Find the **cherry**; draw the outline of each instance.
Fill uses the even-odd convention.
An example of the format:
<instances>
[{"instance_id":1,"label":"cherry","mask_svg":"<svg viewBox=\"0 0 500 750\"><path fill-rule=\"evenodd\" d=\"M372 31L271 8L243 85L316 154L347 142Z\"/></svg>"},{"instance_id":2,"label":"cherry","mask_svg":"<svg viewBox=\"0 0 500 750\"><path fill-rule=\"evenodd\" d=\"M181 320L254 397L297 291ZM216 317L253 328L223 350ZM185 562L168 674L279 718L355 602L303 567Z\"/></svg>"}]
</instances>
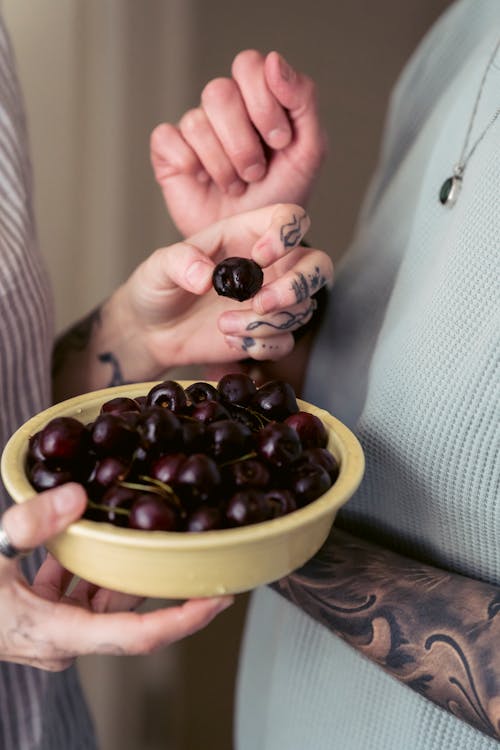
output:
<instances>
[{"instance_id":1,"label":"cherry","mask_svg":"<svg viewBox=\"0 0 500 750\"><path fill-rule=\"evenodd\" d=\"M295 460L300 456L302 450L299 437L294 429L285 423L273 422L260 430L256 437L258 454L275 467L281 468Z\"/></svg>"},{"instance_id":2,"label":"cherry","mask_svg":"<svg viewBox=\"0 0 500 750\"><path fill-rule=\"evenodd\" d=\"M129 513L123 513L119 511L129 510L134 502L140 497L140 493L136 490L118 485L112 485L103 495L99 503L102 508L107 508L107 511L103 510L96 512L104 513L106 520L114 525L125 527L129 525Z\"/></svg>"},{"instance_id":3,"label":"cherry","mask_svg":"<svg viewBox=\"0 0 500 750\"><path fill-rule=\"evenodd\" d=\"M291 415L285 419L285 423L291 426L296 431L299 436L303 449L314 448L325 448L328 441L328 433L323 423L319 417L311 413L303 411L299 411Z\"/></svg>"},{"instance_id":4,"label":"cherry","mask_svg":"<svg viewBox=\"0 0 500 750\"><path fill-rule=\"evenodd\" d=\"M195 404L192 412L192 416L199 421L205 424L208 424L215 421L230 418L230 413L221 403L215 400L206 400Z\"/></svg>"},{"instance_id":5,"label":"cherry","mask_svg":"<svg viewBox=\"0 0 500 750\"><path fill-rule=\"evenodd\" d=\"M140 436L140 445L151 455L159 455L167 452L178 445L181 437L181 425L179 420L173 412L160 406L150 406L142 412L139 424L137 428Z\"/></svg>"},{"instance_id":6,"label":"cherry","mask_svg":"<svg viewBox=\"0 0 500 750\"><path fill-rule=\"evenodd\" d=\"M152 464L149 472L150 476L168 485L176 482L181 467L186 459L186 454L179 452L164 455L155 460Z\"/></svg>"},{"instance_id":7,"label":"cherry","mask_svg":"<svg viewBox=\"0 0 500 750\"><path fill-rule=\"evenodd\" d=\"M205 502L212 496L221 483L221 477L220 472L214 460L205 454L192 454L186 458L179 468L176 479L176 489L181 495L185 502L191 506Z\"/></svg>"},{"instance_id":8,"label":"cherry","mask_svg":"<svg viewBox=\"0 0 500 750\"><path fill-rule=\"evenodd\" d=\"M101 409L101 413L121 414L125 412L140 412L140 407L136 400L126 397L118 397L109 400L102 405Z\"/></svg>"},{"instance_id":9,"label":"cherry","mask_svg":"<svg viewBox=\"0 0 500 750\"><path fill-rule=\"evenodd\" d=\"M232 463L226 467L224 479L227 483L236 488L252 487L264 489L269 486L271 475L270 471L264 462L256 458L249 458Z\"/></svg>"},{"instance_id":10,"label":"cherry","mask_svg":"<svg viewBox=\"0 0 500 750\"><path fill-rule=\"evenodd\" d=\"M235 457L244 455L250 448L252 436L252 431L247 426L229 419L212 422L206 429L207 450L219 461L226 461Z\"/></svg>"},{"instance_id":11,"label":"cherry","mask_svg":"<svg viewBox=\"0 0 500 750\"><path fill-rule=\"evenodd\" d=\"M138 443L138 435L134 428L120 415L111 413L102 413L97 417L92 426L91 431L91 440L94 450L101 455L106 455L131 456Z\"/></svg>"},{"instance_id":12,"label":"cherry","mask_svg":"<svg viewBox=\"0 0 500 750\"><path fill-rule=\"evenodd\" d=\"M300 461L296 468L291 471L289 482L289 487L295 495L300 506L303 506L316 499L330 488L332 482L328 473L323 467L317 464L307 464Z\"/></svg>"},{"instance_id":13,"label":"cherry","mask_svg":"<svg viewBox=\"0 0 500 750\"><path fill-rule=\"evenodd\" d=\"M191 403L196 404L205 401L212 401L218 399L218 392L216 387L206 382L201 381L190 384L185 390L186 396Z\"/></svg>"},{"instance_id":14,"label":"cherry","mask_svg":"<svg viewBox=\"0 0 500 750\"><path fill-rule=\"evenodd\" d=\"M146 402L148 406L158 406L169 409L175 413L181 413L187 407L187 399L185 391L180 384L175 381L167 380L152 388L147 395Z\"/></svg>"},{"instance_id":15,"label":"cherry","mask_svg":"<svg viewBox=\"0 0 500 750\"><path fill-rule=\"evenodd\" d=\"M339 472L339 465L336 459L330 451L325 448L312 448L304 451L302 455L303 460L312 464L317 464L323 467L329 475L332 482L333 483L337 477Z\"/></svg>"},{"instance_id":16,"label":"cherry","mask_svg":"<svg viewBox=\"0 0 500 750\"><path fill-rule=\"evenodd\" d=\"M82 451L87 448L88 437L88 433L84 425L76 419L71 417L56 417L49 422L41 431L37 450L47 459L53 459L59 461L71 461L77 458Z\"/></svg>"},{"instance_id":17,"label":"cherry","mask_svg":"<svg viewBox=\"0 0 500 750\"><path fill-rule=\"evenodd\" d=\"M244 373L232 373L222 376L217 385L217 390L222 400L227 403L234 404L243 405L247 404L256 392L257 388L254 380Z\"/></svg>"},{"instance_id":18,"label":"cherry","mask_svg":"<svg viewBox=\"0 0 500 750\"><path fill-rule=\"evenodd\" d=\"M200 505L189 514L187 519L186 526L187 531L192 532L200 532L218 529L222 527L223 521L223 517L220 509L216 507L207 505Z\"/></svg>"},{"instance_id":19,"label":"cherry","mask_svg":"<svg viewBox=\"0 0 500 750\"><path fill-rule=\"evenodd\" d=\"M179 525L179 518L178 513L174 507L157 494L144 492L140 494L131 506L128 524L131 528L140 529L151 531L173 531L177 529Z\"/></svg>"},{"instance_id":20,"label":"cherry","mask_svg":"<svg viewBox=\"0 0 500 750\"><path fill-rule=\"evenodd\" d=\"M299 408L296 399L295 393L291 385L284 381L274 380L266 383L259 387L251 400L249 405L261 413L268 419L281 421L293 414L298 412Z\"/></svg>"},{"instance_id":21,"label":"cherry","mask_svg":"<svg viewBox=\"0 0 500 750\"><path fill-rule=\"evenodd\" d=\"M230 525L237 526L242 526L265 521L271 517L271 509L264 492L253 488L249 488L237 492L230 498L226 511L226 518Z\"/></svg>"},{"instance_id":22,"label":"cherry","mask_svg":"<svg viewBox=\"0 0 500 750\"><path fill-rule=\"evenodd\" d=\"M242 301L246 300L254 296L261 287L263 282L263 272L261 267L254 261L250 259L234 257L230 257L220 262L215 268L213 273L212 282L214 289L219 295Z\"/></svg>"}]
</instances>

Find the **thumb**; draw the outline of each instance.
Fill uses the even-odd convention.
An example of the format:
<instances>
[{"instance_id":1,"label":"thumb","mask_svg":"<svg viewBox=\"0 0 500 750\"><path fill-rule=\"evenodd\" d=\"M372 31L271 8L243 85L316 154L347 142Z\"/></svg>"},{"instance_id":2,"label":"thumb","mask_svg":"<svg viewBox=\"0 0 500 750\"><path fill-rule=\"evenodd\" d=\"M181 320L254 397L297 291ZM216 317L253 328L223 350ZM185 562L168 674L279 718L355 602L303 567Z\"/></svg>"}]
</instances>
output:
<instances>
[{"instance_id":1,"label":"thumb","mask_svg":"<svg viewBox=\"0 0 500 750\"><path fill-rule=\"evenodd\" d=\"M282 106L288 111L295 133L295 145L299 145L313 155L317 166L326 152L326 134L320 123L315 82L306 75L298 72L276 51L272 51L267 56L265 62L265 73L267 84Z\"/></svg>"},{"instance_id":2,"label":"thumb","mask_svg":"<svg viewBox=\"0 0 500 750\"><path fill-rule=\"evenodd\" d=\"M79 519L85 509L87 500L85 491L83 487L74 483L68 483L39 494L27 501L9 508L3 515L1 520L3 528L13 546L21 550L36 548L61 532L73 522Z\"/></svg>"}]
</instances>

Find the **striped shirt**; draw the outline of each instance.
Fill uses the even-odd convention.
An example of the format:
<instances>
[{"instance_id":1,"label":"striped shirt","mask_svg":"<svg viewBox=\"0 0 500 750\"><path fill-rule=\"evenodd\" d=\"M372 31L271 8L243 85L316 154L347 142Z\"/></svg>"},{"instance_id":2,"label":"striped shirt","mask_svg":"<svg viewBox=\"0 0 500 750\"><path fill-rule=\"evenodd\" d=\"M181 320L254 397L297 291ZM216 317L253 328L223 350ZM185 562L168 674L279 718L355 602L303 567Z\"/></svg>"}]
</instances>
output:
<instances>
[{"instance_id":1,"label":"striped shirt","mask_svg":"<svg viewBox=\"0 0 500 750\"><path fill-rule=\"evenodd\" d=\"M47 274L38 250L33 217L32 180L27 144L25 119L8 36L0 17L0 397L0 449L21 423L50 404L50 359L53 336L53 315ZM74 667L59 674L0 661L0 750L88 750L96 747L91 723ZM24 561L26 576L32 578L42 559L42 551L38 550ZM6 508L10 501L0 481L0 513Z\"/></svg>"}]
</instances>

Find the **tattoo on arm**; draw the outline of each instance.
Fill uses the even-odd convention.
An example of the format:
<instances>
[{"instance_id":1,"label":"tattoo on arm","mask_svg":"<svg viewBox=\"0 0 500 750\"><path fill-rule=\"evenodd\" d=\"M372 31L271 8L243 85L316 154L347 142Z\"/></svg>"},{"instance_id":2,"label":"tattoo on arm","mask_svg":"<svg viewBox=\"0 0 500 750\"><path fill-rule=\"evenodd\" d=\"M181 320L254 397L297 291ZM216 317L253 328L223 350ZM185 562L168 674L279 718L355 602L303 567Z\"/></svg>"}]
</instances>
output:
<instances>
[{"instance_id":1,"label":"tattoo on arm","mask_svg":"<svg viewBox=\"0 0 500 750\"><path fill-rule=\"evenodd\" d=\"M85 318L76 324L65 333L60 336L55 345L52 360L52 378L57 378L75 355L82 354L88 349L93 336L102 323L101 308L97 308ZM111 352L97 353L97 360L103 364L112 366L109 381L104 385L111 386L126 384L120 363L116 355Z\"/></svg>"},{"instance_id":2,"label":"tattoo on arm","mask_svg":"<svg viewBox=\"0 0 500 750\"><path fill-rule=\"evenodd\" d=\"M488 735L500 740L500 593L495 586L443 571L376 546L335 529L329 542L303 569L275 584L274 588L352 646L411 688Z\"/></svg>"},{"instance_id":3,"label":"tattoo on arm","mask_svg":"<svg viewBox=\"0 0 500 750\"><path fill-rule=\"evenodd\" d=\"M283 225L280 230L280 240L285 248L292 248L296 246L302 237L302 223L306 216L304 212L303 214L299 216L293 215L292 221Z\"/></svg>"},{"instance_id":4,"label":"tattoo on arm","mask_svg":"<svg viewBox=\"0 0 500 750\"><path fill-rule=\"evenodd\" d=\"M109 387L126 384L129 381L125 381L118 358L111 352L107 352L97 355L100 362L111 365L111 376L107 386Z\"/></svg>"},{"instance_id":5,"label":"tattoo on arm","mask_svg":"<svg viewBox=\"0 0 500 750\"><path fill-rule=\"evenodd\" d=\"M101 309L97 308L85 318L76 324L66 332L60 336L55 345L52 358L52 376L57 377L64 367L67 359L76 353L82 353L88 346L94 330L101 324Z\"/></svg>"}]
</instances>

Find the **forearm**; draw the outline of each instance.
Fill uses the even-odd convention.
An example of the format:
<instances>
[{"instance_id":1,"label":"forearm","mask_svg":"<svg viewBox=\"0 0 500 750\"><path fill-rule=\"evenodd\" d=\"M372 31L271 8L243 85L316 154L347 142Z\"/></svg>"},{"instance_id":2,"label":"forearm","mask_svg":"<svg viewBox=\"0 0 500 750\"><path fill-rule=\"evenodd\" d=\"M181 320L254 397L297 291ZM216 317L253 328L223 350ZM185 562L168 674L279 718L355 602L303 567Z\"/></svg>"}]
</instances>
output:
<instances>
[{"instance_id":1,"label":"forearm","mask_svg":"<svg viewBox=\"0 0 500 750\"><path fill-rule=\"evenodd\" d=\"M142 343L140 335L130 319L126 306L121 304L121 290L118 290L111 298L59 336L55 344L52 361L53 399L57 401L85 392L126 383L154 379L161 375L156 362L149 355Z\"/></svg>"},{"instance_id":2,"label":"forearm","mask_svg":"<svg viewBox=\"0 0 500 750\"><path fill-rule=\"evenodd\" d=\"M408 686L483 732L500 740L500 627L498 613L500 609L500 591L498 587L435 568L334 529L331 539L314 559L301 570L276 584L275 588L326 627Z\"/></svg>"}]
</instances>

